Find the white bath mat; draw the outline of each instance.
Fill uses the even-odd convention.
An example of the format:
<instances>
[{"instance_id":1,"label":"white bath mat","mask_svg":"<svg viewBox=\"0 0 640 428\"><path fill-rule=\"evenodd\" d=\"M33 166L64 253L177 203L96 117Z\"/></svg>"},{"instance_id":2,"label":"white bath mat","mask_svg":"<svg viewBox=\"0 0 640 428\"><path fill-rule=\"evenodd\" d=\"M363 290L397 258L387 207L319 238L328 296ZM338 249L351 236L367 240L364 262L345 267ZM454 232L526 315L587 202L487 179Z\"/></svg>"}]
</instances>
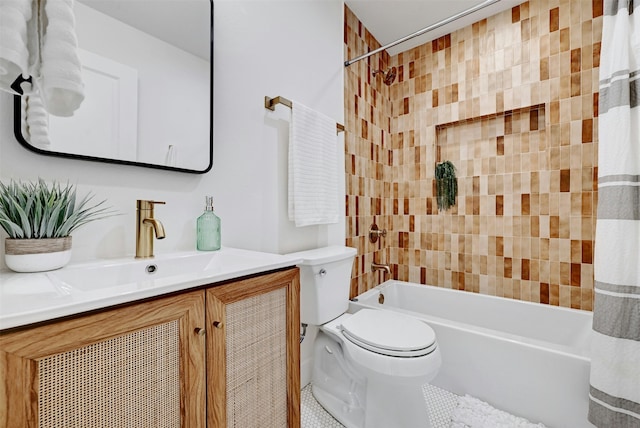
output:
<instances>
[{"instance_id":1,"label":"white bath mat","mask_svg":"<svg viewBox=\"0 0 640 428\"><path fill-rule=\"evenodd\" d=\"M547 428L542 424L534 424L523 418L515 416L503 411L496 409L487 403L468 395L458 397L458 403L451 416L451 428Z\"/></svg>"}]
</instances>

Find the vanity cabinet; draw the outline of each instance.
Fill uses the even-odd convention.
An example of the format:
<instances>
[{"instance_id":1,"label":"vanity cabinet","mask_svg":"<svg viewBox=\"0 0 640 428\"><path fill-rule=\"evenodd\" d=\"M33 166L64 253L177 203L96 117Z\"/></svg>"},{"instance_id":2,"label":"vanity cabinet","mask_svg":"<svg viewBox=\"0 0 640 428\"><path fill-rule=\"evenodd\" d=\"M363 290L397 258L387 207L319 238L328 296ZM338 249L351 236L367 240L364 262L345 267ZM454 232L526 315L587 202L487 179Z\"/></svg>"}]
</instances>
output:
<instances>
[{"instance_id":1,"label":"vanity cabinet","mask_svg":"<svg viewBox=\"0 0 640 428\"><path fill-rule=\"evenodd\" d=\"M0 428L19 427L168 427L300 427L299 340L299 276L297 267L249 278L57 321L0 333Z\"/></svg>"}]
</instances>

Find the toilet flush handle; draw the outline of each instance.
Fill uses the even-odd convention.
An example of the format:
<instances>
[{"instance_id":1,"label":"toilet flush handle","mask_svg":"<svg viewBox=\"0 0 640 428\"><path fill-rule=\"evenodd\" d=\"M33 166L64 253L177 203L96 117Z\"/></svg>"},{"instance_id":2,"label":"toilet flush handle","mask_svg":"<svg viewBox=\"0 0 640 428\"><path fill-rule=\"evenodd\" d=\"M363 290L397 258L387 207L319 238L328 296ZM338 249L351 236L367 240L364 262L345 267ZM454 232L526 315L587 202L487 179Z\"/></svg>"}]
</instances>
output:
<instances>
[{"instance_id":1,"label":"toilet flush handle","mask_svg":"<svg viewBox=\"0 0 640 428\"><path fill-rule=\"evenodd\" d=\"M319 276L324 277L327 273L326 269L325 268L321 268L319 272L318 273Z\"/></svg>"}]
</instances>

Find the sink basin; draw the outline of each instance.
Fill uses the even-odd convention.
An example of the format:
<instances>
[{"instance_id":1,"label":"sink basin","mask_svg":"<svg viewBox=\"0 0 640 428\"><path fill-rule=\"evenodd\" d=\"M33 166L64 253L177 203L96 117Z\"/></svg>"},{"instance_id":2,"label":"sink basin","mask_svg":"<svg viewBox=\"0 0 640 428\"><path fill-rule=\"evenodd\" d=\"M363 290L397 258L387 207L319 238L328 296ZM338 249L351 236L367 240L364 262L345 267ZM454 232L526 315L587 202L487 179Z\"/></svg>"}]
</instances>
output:
<instances>
[{"instance_id":1,"label":"sink basin","mask_svg":"<svg viewBox=\"0 0 640 428\"><path fill-rule=\"evenodd\" d=\"M201 272L209 263L212 255L206 254L194 254L170 258L159 258L122 261L115 261L111 263L95 265L91 264L71 267L52 272L47 275L55 282L59 281L77 289L93 289L133 283L145 282L192 272Z\"/></svg>"},{"instance_id":2,"label":"sink basin","mask_svg":"<svg viewBox=\"0 0 640 428\"><path fill-rule=\"evenodd\" d=\"M53 283L79 290L94 290L102 288L112 288L125 285L136 284L138 289L166 285L177 282L184 282L192 278L201 278L211 276L225 272L241 270L247 266L258 266L263 262L269 262L268 257L255 256L252 252L232 249L224 250L204 253L198 252L178 253L174 254L157 256L149 259L126 259L105 263L94 263L67 267L47 274Z\"/></svg>"},{"instance_id":3,"label":"sink basin","mask_svg":"<svg viewBox=\"0 0 640 428\"><path fill-rule=\"evenodd\" d=\"M0 271L0 330L135 301L200 287L296 265L301 259L294 255L281 255L224 247L215 252L198 252L194 251L160 254L150 259L135 259L131 257L72 264L55 271L36 273L19 273Z\"/></svg>"}]
</instances>

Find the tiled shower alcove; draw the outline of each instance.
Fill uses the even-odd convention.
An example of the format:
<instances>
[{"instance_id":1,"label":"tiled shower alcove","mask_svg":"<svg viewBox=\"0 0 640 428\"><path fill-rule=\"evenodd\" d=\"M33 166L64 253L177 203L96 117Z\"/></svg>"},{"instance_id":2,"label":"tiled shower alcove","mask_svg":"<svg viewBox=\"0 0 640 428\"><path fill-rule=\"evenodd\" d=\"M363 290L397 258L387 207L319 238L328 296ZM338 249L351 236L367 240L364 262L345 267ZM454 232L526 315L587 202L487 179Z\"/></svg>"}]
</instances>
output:
<instances>
[{"instance_id":1,"label":"tiled shower alcove","mask_svg":"<svg viewBox=\"0 0 640 428\"><path fill-rule=\"evenodd\" d=\"M345 68L346 244L359 249L350 285L352 298L387 279L382 273L371 271L371 262L390 263L395 279L591 311L593 304L593 255L597 201L598 103L598 78L602 32L603 0L531 0L391 57L386 51ZM434 164L449 159L456 165L460 179L458 204L451 211L438 211L434 190ZM381 45L351 11L345 7L345 59L376 49ZM371 244L366 236L372 222L390 232L382 242ZM372 75L375 70L397 67L397 79L389 86Z\"/></svg>"}]
</instances>

